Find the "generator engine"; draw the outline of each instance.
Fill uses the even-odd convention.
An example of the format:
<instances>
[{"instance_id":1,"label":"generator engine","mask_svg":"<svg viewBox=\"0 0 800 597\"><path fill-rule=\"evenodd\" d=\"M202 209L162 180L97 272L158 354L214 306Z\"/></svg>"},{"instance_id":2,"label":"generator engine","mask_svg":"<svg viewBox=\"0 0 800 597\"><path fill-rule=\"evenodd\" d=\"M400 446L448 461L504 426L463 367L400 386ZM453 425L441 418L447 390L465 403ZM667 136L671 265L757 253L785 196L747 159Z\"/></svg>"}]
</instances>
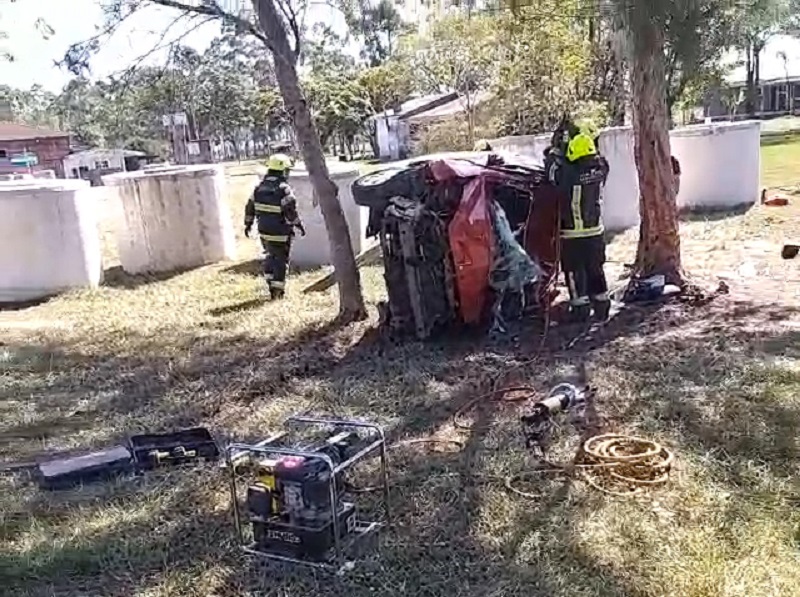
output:
<instances>
[{"instance_id":1,"label":"generator engine","mask_svg":"<svg viewBox=\"0 0 800 597\"><path fill-rule=\"evenodd\" d=\"M328 462L319 456L327 456L334 467L346 461L365 444L357 433L344 431L336 433L321 443L293 450L306 455L272 455L253 461L255 482L247 488L247 505L253 530L254 541L259 549L284 552L294 557L320 561L326 558L335 541L334 527L338 530L339 540L352 531L356 522L356 505L346 499L343 473L334 476Z\"/></svg>"}]
</instances>

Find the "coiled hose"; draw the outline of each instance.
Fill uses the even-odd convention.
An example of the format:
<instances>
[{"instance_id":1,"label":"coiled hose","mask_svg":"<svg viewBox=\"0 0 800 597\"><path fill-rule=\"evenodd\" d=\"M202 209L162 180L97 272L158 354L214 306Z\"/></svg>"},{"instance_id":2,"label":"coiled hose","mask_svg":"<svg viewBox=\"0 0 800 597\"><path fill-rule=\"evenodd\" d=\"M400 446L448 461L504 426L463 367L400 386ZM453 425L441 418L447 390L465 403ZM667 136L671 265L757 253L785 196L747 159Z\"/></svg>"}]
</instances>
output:
<instances>
[{"instance_id":1,"label":"coiled hose","mask_svg":"<svg viewBox=\"0 0 800 597\"><path fill-rule=\"evenodd\" d=\"M591 487L606 494L619 497L629 497L639 494L645 489L663 485L668 481L674 455L671 451L657 442L638 437L619 434L603 434L588 439L584 443L575 464L567 466L552 466L529 470L506 478L504 485L511 493L533 500L542 496L522 491L514 485L518 482L545 474L568 475L578 475Z\"/></svg>"}]
</instances>

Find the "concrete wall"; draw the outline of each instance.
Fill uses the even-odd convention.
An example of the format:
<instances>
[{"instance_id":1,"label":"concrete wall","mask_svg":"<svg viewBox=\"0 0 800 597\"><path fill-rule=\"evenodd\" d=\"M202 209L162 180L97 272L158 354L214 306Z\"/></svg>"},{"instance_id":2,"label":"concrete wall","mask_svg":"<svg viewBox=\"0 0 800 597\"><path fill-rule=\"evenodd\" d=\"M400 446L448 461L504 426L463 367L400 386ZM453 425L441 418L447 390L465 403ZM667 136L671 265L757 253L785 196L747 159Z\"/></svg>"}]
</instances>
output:
<instances>
[{"instance_id":1,"label":"concrete wall","mask_svg":"<svg viewBox=\"0 0 800 597\"><path fill-rule=\"evenodd\" d=\"M692 209L723 209L756 202L759 195L760 161L760 123L749 121L738 123L722 123L692 126L673 130L670 134L672 153L680 162L682 171L680 192L677 199L680 208ZM600 149L609 162L610 172L604 192L604 220L608 230L622 230L639 225L639 197L638 178L633 151L634 145L633 130L629 127L603 129L600 135ZM550 135L499 138L490 142L495 150L514 152L541 158L543 152L550 142Z\"/></svg>"},{"instance_id":2,"label":"concrete wall","mask_svg":"<svg viewBox=\"0 0 800 597\"><path fill-rule=\"evenodd\" d=\"M232 219L224 199L226 182L223 167L212 165L164 167L106 176L103 181L111 193L117 193L118 200L111 199L121 210L116 234L122 268L128 273L161 272L183 269L235 258L236 250Z\"/></svg>"},{"instance_id":3,"label":"concrete wall","mask_svg":"<svg viewBox=\"0 0 800 597\"><path fill-rule=\"evenodd\" d=\"M97 203L88 182L56 180L30 180L0 182L0 302L19 302L40 299L69 289L99 286L102 276L102 261L97 219Z\"/></svg>"}]
</instances>

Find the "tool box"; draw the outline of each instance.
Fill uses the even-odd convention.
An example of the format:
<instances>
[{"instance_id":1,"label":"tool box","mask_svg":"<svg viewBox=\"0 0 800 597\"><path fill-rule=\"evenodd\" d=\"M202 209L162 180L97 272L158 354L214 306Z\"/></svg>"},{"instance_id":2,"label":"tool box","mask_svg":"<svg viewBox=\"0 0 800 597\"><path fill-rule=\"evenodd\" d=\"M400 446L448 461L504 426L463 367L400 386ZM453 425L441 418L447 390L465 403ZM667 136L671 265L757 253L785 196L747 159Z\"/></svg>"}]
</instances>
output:
<instances>
[{"instance_id":1,"label":"tool box","mask_svg":"<svg viewBox=\"0 0 800 597\"><path fill-rule=\"evenodd\" d=\"M116 475L132 472L135 468L131 452L127 447L120 445L103 450L83 455L56 459L38 464L38 477L41 488L53 490L64 489L78 485L107 479Z\"/></svg>"},{"instance_id":2,"label":"tool box","mask_svg":"<svg viewBox=\"0 0 800 597\"><path fill-rule=\"evenodd\" d=\"M199 427L170 433L156 434L147 434L132 436L129 441L132 454L138 468L144 470L151 469L163 464L181 464L202 459L209 461L215 461L219 456L219 449L211 434L207 429Z\"/></svg>"},{"instance_id":3,"label":"tool box","mask_svg":"<svg viewBox=\"0 0 800 597\"><path fill-rule=\"evenodd\" d=\"M125 444L79 456L63 457L40 463L37 469L37 477L42 488L51 490L64 489L76 485L105 480L117 475L153 469L160 465L168 464L177 465L200 460L213 461L219 459L220 451L210 432L204 428L194 428L175 432L160 434L148 434L132 436Z\"/></svg>"}]
</instances>

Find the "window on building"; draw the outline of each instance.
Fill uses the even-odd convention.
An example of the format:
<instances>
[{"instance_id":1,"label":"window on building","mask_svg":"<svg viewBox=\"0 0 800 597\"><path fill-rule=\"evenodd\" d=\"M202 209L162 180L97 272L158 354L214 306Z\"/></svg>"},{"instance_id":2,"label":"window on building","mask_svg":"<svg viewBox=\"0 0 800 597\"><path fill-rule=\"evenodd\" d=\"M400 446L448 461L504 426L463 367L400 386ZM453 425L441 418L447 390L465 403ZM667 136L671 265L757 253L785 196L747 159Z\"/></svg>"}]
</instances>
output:
<instances>
[{"instance_id":1,"label":"window on building","mask_svg":"<svg viewBox=\"0 0 800 597\"><path fill-rule=\"evenodd\" d=\"M7 159L8 157L7 150L3 149L0 149L0 159Z\"/></svg>"},{"instance_id":2,"label":"window on building","mask_svg":"<svg viewBox=\"0 0 800 597\"><path fill-rule=\"evenodd\" d=\"M108 169L109 167L109 161L107 160L100 160L95 162L95 169Z\"/></svg>"}]
</instances>

